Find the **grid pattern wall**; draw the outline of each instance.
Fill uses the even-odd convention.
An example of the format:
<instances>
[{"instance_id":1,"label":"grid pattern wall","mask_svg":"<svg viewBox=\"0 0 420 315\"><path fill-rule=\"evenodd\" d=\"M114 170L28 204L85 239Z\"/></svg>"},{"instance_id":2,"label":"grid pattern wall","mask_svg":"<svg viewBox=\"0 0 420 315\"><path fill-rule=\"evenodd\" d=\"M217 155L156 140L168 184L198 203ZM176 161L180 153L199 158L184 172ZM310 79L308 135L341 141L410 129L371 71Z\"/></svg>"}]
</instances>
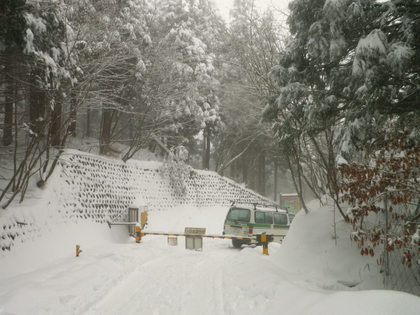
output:
<instances>
[{"instance_id":1,"label":"grid pattern wall","mask_svg":"<svg viewBox=\"0 0 420 315\"><path fill-rule=\"evenodd\" d=\"M167 210L183 204L188 204L200 207L221 206L227 206L233 201L267 203L271 201L246 188L242 187L238 184L213 172L203 171L191 171L187 183L187 193L181 197L178 193L174 183L162 175L160 163L154 162L129 161L125 163L118 160L111 160L91 155L74 154L66 157L61 164L62 166L60 185L54 189L59 197L60 210L78 218L92 219L98 222L105 222L118 216L135 201L136 196L140 195L151 211Z\"/></svg>"},{"instance_id":2,"label":"grid pattern wall","mask_svg":"<svg viewBox=\"0 0 420 315\"><path fill-rule=\"evenodd\" d=\"M60 158L60 162L55 171L53 177L54 187L48 187L42 200L38 200L43 206L42 214L33 212L29 209L24 207L18 211L14 209L9 215L3 212L0 230L0 254L5 251L12 250L14 243L29 241L43 234L51 224L64 224L86 219L101 223L116 219L120 221L127 220L127 208L135 202L139 195L148 206L150 211L169 210L177 206L185 204L201 207L220 206L229 206L232 201L239 201L245 203L272 203L272 201L236 183L213 172L193 170L187 180L187 193L182 196L177 193L176 184L162 174L161 168L162 164L157 162L129 161L125 163L119 160L114 160L84 153L76 153L67 150Z\"/></svg>"}]
</instances>

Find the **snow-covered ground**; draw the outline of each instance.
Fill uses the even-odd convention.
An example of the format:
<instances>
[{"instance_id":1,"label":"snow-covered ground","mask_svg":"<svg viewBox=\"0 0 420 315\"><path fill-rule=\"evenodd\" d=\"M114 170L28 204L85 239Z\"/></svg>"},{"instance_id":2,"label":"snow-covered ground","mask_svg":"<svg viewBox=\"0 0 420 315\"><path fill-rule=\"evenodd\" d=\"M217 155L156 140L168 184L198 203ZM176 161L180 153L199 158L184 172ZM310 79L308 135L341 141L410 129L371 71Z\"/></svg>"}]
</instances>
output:
<instances>
[{"instance_id":1,"label":"snow-covered ground","mask_svg":"<svg viewBox=\"0 0 420 315\"><path fill-rule=\"evenodd\" d=\"M143 314L147 315L190 314L283 314L370 314L420 314L420 297L394 291L376 290L381 287L381 276L373 258L362 257L349 241L347 226L337 217L337 237L334 237L333 214L331 207L319 207L318 202L310 203L312 210L307 216L302 212L298 214L283 244L269 244L269 256L263 256L261 247L246 247L240 250L232 248L230 240L204 238L203 251L186 250L184 237L178 237L178 246L168 245L166 236L145 236L139 245L127 232L127 227L92 223L83 219L76 224L58 224L48 227L41 236L24 243L16 243L11 252L4 252L0 260L0 314ZM185 227L205 227L208 234L218 234L222 232L226 208L197 208L186 206L168 211L150 212L147 231L183 232ZM75 245L80 245L82 252L76 258ZM30 211L43 211L34 205Z\"/></svg>"}]
</instances>

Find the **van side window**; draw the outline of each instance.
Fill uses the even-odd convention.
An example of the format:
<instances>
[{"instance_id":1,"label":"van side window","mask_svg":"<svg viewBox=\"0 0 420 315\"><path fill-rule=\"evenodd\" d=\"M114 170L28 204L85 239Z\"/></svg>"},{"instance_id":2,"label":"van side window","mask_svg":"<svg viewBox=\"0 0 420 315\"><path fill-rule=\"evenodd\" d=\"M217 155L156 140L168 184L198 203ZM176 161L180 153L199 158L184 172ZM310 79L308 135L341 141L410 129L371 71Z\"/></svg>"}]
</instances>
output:
<instances>
[{"instance_id":1,"label":"van side window","mask_svg":"<svg viewBox=\"0 0 420 315\"><path fill-rule=\"evenodd\" d=\"M264 212L255 212L255 223L265 223L265 216Z\"/></svg>"},{"instance_id":2,"label":"van side window","mask_svg":"<svg viewBox=\"0 0 420 315\"><path fill-rule=\"evenodd\" d=\"M283 225L287 225L287 215L283 213L275 213L274 216L274 224Z\"/></svg>"},{"instance_id":3,"label":"van side window","mask_svg":"<svg viewBox=\"0 0 420 315\"><path fill-rule=\"evenodd\" d=\"M265 221L266 223L271 225L272 223L273 225L273 217L272 213L267 213L269 212L265 213Z\"/></svg>"},{"instance_id":4,"label":"van side window","mask_svg":"<svg viewBox=\"0 0 420 315\"><path fill-rule=\"evenodd\" d=\"M249 222L250 220L250 210L244 209L231 209L228 214L227 217L228 220L240 221Z\"/></svg>"},{"instance_id":5,"label":"van side window","mask_svg":"<svg viewBox=\"0 0 420 315\"><path fill-rule=\"evenodd\" d=\"M273 220L272 213L268 212L257 212L259 211L255 212L255 223L266 224L272 224L273 222Z\"/></svg>"}]
</instances>

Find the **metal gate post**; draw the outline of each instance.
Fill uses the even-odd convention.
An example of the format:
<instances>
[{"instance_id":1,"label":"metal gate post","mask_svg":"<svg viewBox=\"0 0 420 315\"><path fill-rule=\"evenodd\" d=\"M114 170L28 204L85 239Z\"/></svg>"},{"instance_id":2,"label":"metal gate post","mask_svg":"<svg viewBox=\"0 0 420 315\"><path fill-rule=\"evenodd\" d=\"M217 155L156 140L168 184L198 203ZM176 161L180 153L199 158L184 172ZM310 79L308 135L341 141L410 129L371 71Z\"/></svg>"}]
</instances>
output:
<instances>
[{"instance_id":1,"label":"metal gate post","mask_svg":"<svg viewBox=\"0 0 420 315\"><path fill-rule=\"evenodd\" d=\"M134 206L130 206L129 208L128 206L128 222L139 222L139 208ZM129 235L134 235L135 233L135 226L133 225L129 225Z\"/></svg>"}]
</instances>

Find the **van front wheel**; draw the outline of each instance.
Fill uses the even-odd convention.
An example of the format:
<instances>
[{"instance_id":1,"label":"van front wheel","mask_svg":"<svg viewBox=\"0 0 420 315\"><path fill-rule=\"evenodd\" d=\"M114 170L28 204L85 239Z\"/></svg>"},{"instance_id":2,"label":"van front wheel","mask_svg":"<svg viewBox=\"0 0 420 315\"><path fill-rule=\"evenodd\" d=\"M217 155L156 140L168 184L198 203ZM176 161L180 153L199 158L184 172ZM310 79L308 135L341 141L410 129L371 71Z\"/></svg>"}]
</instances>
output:
<instances>
[{"instance_id":1,"label":"van front wheel","mask_svg":"<svg viewBox=\"0 0 420 315\"><path fill-rule=\"evenodd\" d=\"M244 244L243 243L241 240L236 239L232 239L232 245L236 248L242 248L240 247Z\"/></svg>"}]
</instances>

